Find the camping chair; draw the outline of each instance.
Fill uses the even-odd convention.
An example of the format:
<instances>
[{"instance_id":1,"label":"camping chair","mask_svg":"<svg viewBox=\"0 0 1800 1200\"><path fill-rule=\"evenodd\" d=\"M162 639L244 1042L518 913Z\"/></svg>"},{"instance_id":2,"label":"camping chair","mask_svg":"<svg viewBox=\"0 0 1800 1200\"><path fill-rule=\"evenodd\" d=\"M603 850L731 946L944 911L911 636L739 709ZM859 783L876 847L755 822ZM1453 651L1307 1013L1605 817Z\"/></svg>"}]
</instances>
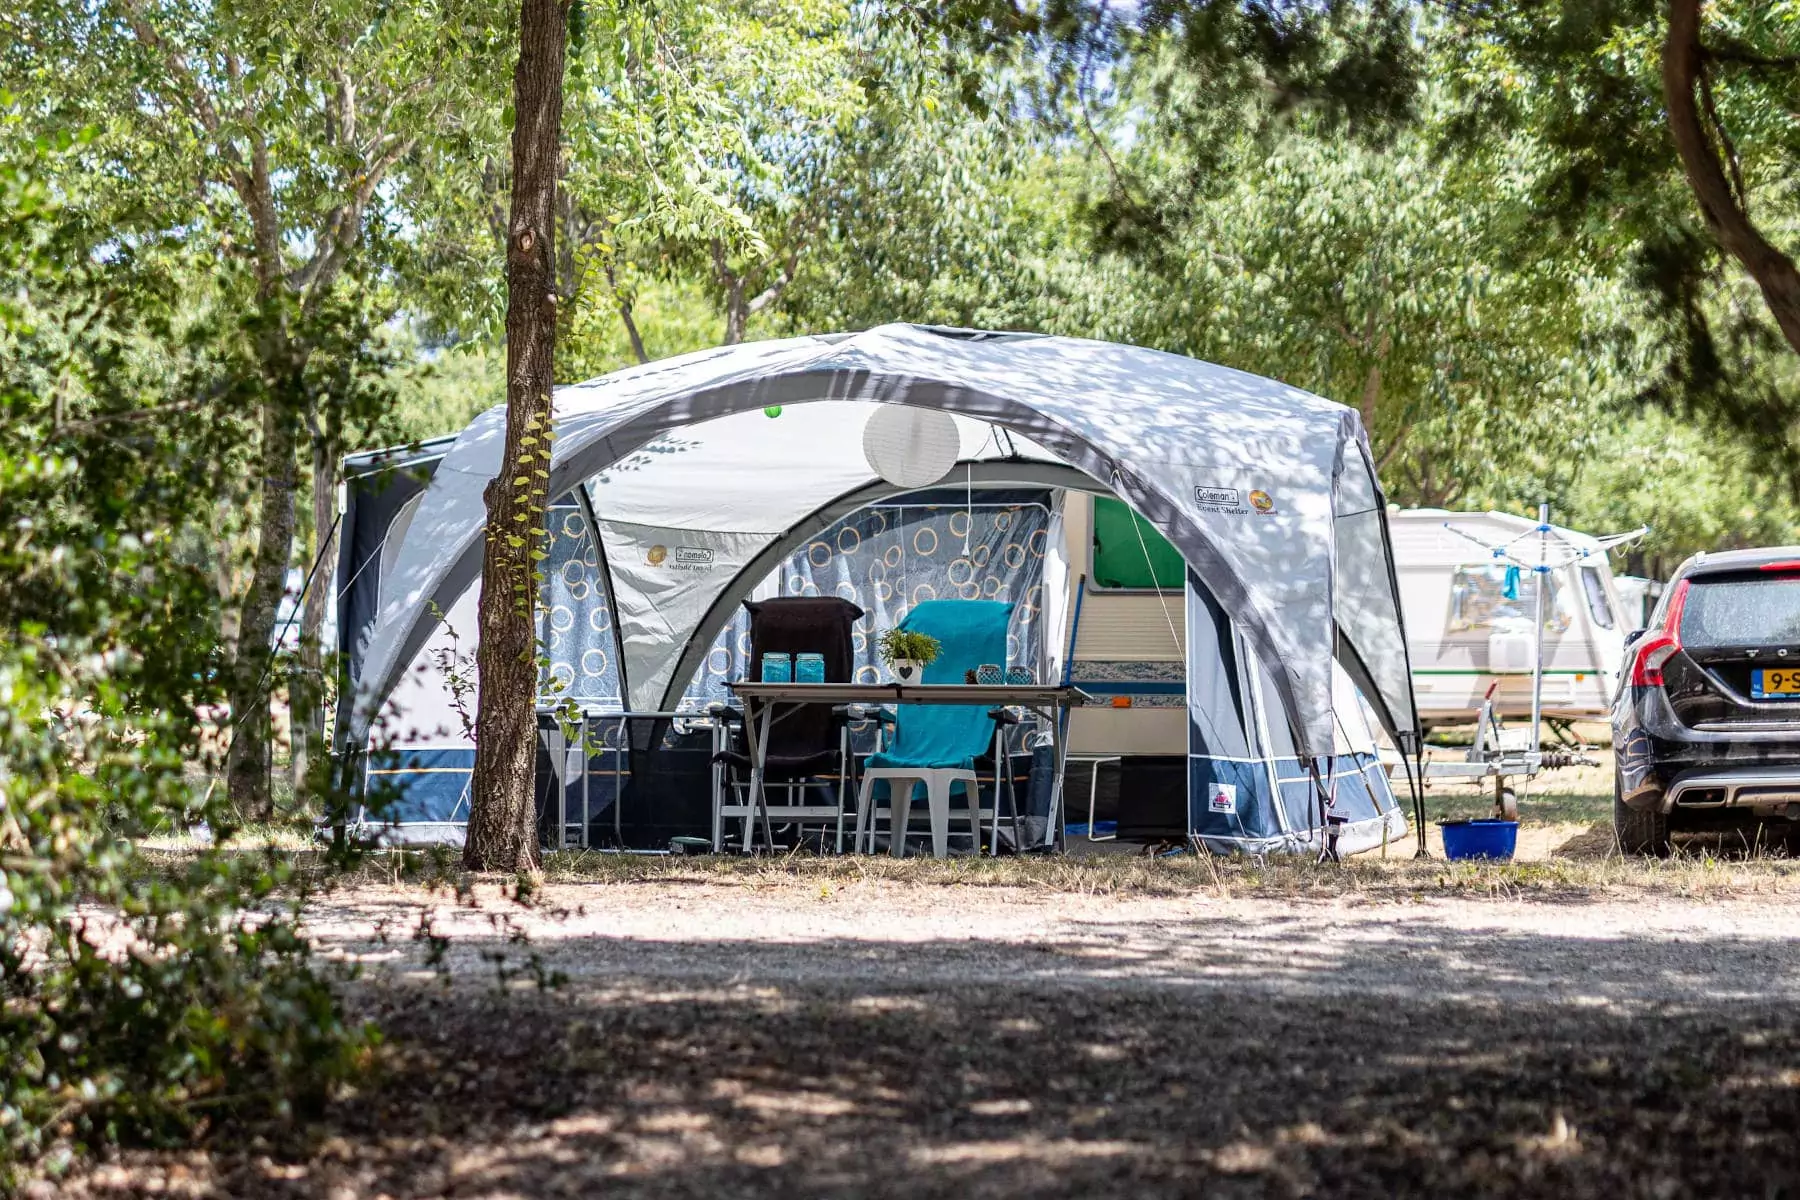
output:
<instances>
[{"instance_id":1,"label":"camping chair","mask_svg":"<svg viewBox=\"0 0 1800 1200\"><path fill-rule=\"evenodd\" d=\"M811 704L779 709L770 728L764 773L765 827L778 823L804 826L806 821L836 822L836 850L842 852L849 760L847 726L842 710ZM854 603L836 597L789 597L745 602L750 618L749 680L761 682L764 652L822 654L825 682L849 683L853 667L852 625L864 614ZM723 848L725 821L741 818L744 822L743 850L751 850L758 813L750 802L748 733L738 719L735 724L719 723L721 745L714 755L713 842L715 853ZM832 793L831 803L807 803L809 791ZM718 715L738 716L721 707Z\"/></svg>"},{"instance_id":2,"label":"camping chair","mask_svg":"<svg viewBox=\"0 0 1800 1200\"><path fill-rule=\"evenodd\" d=\"M996 741L996 713L986 705L900 705L892 716L893 738L868 758L859 795L854 845L860 850L865 830L872 850L875 831L874 784L885 781L889 786L889 828L893 855L903 857L915 787L922 786L926 792L934 857L946 858L952 796L959 788L965 799L972 847L979 854L981 843L981 808L975 760L992 752ZM1007 656L1007 636L1013 605L1004 601L932 600L915 604L899 627L928 634L940 641L940 655L923 669L923 684L962 684L968 671L986 663L1004 666Z\"/></svg>"}]
</instances>

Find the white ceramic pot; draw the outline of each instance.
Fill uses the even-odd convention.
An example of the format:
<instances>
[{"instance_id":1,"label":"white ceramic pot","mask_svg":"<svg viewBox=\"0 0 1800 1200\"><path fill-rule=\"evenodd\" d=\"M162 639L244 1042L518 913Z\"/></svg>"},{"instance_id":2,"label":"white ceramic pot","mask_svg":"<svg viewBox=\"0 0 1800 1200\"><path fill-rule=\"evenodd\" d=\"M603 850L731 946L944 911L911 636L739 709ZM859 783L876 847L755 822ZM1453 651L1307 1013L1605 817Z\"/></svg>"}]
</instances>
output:
<instances>
[{"instance_id":1,"label":"white ceramic pot","mask_svg":"<svg viewBox=\"0 0 1800 1200\"><path fill-rule=\"evenodd\" d=\"M897 681L903 684L915 684L921 682L924 664L916 660L908 659L896 659L889 665Z\"/></svg>"}]
</instances>

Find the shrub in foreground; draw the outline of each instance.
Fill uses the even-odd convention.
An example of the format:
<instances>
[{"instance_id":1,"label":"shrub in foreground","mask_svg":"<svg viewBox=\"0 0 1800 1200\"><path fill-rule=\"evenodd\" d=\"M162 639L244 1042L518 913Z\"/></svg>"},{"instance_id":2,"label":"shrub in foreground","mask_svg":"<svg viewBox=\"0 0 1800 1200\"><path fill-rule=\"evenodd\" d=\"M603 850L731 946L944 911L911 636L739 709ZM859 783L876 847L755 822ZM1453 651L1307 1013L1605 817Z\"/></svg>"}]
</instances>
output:
<instances>
[{"instance_id":1,"label":"shrub in foreground","mask_svg":"<svg viewBox=\"0 0 1800 1200\"><path fill-rule=\"evenodd\" d=\"M220 525L241 509L247 397L258 385L246 344L268 315L233 305L229 268L183 261L178 247L113 229L98 236L33 177L34 165L80 147L37 145L0 162L0 427L0 734L0 1191L111 1142L184 1138L226 1120L284 1116L317 1101L358 1066L368 1036L345 1026L331 988L296 931L294 902L274 901L284 870L272 856L206 850L178 871L147 869L132 837L204 820L220 830L227 816L194 766L204 757L202 715L218 713L225 653L218 622Z\"/></svg>"}]
</instances>

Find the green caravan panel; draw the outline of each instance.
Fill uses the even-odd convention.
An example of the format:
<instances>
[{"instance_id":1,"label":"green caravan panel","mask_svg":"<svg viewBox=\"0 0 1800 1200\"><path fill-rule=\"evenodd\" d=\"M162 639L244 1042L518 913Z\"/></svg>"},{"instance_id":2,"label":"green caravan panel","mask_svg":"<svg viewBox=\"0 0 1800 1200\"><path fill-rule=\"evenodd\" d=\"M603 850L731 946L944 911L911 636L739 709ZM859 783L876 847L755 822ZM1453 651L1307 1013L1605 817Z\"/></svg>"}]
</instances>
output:
<instances>
[{"instance_id":1,"label":"green caravan panel","mask_svg":"<svg viewBox=\"0 0 1800 1200\"><path fill-rule=\"evenodd\" d=\"M1156 528L1120 500L1096 496L1093 506L1092 562L1091 579L1093 587L1105 589L1157 589L1180 590L1186 585L1186 565L1180 554Z\"/></svg>"}]
</instances>

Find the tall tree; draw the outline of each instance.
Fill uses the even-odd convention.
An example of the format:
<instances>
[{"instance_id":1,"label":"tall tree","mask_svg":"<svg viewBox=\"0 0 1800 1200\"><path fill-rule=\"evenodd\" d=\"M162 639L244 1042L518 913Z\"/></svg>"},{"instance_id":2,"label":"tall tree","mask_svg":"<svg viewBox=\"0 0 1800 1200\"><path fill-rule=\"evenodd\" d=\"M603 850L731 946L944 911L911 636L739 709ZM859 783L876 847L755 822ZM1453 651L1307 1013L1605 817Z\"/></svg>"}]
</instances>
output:
<instances>
[{"instance_id":1,"label":"tall tree","mask_svg":"<svg viewBox=\"0 0 1800 1200\"><path fill-rule=\"evenodd\" d=\"M1497 133L1535 146L1539 220L1548 237L1607 246L1624 258L1640 288L1655 300L1665 368L1646 395L1711 420L1722 420L1758 442L1800 488L1800 390L1792 382L1800 346L1800 278L1789 250L1800 215L1790 185L1800 153L1793 115L1800 103L1800 29L1788 4L1708 5L1698 0L1473 0L1448 6L1439 42L1453 58L1442 74L1466 110L1455 130L1465 141L1486 142Z\"/></svg>"},{"instance_id":2,"label":"tall tree","mask_svg":"<svg viewBox=\"0 0 1800 1200\"><path fill-rule=\"evenodd\" d=\"M160 874L134 850L141 832L207 820L219 831L232 823L220 798L187 775L204 739L202 712L224 700L215 666L217 597L202 548L215 534L213 510L240 500L258 370L240 330L239 292L216 284L235 270L203 242L131 237L99 222L64 170L93 147L91 137L15 140L22 111L0 98L0 507L0 793L0 1147L0 1194L50 1188L78 1156L127 1139L154 1143L233 1118L280 1121L354 1072L367 1044L341 1012L279 892L285 864L230 848L202 849L186 869Z\"/></svg>"},{"instance_id":3,"label":"tall tree","mask_svg":"<svg viewBox=\"0 0 1800 1200\"><path fill-rule=\"evenodd\" d=\"M512 194L507 243L507 414L502 466L486 489L487 525L480 604L476 757L464 863L471 870L533 870L538 863L537 836L532 804L537 738L535 703L538 673L535 619L551 456L553 387L558 304L555 286L555 220L569 14L566 0L522 0L513 96Z\"/></svg>"},{"instance_id":4,"label":"tall tree","mask_svg":"<svg viewBox=\"0 0 1800 1200\"><path fill-rule=\"evenodd\" d=\"M216 239L220 252L249 262L262 381L253 563L242 600L230 694L234 730L228 762L229 792L243 814L269 814L271 649L277 614L294 548L303 448L312 466L311 488L321 501L311 532L324 539L335 517L334 394L320 389L311 359L331 332L332 294L388 231L375 228L389 180L416 150L457 115L467 89L481 89L488 33L478 11L455 5L396 10L378 0L336 0L302 8L266 0L224 6L189 0L100 0L93 4L33 0L3 16L5 77L19 88L35 125L90 126L103 131L82 161L97 186L84 194L91 217L130 239L173 230ZM461 51L462 71L442 72L434 59L446 41ZM314 604L308 615L313 645L324 608Z\"/></svg>"},{"instance_id":5,"label":"tall tree","mask_svg":"<svg viewBox=\"0 0 1800 1200\"><path fill-rule=\"evenodd\" d=\"M563 334L558 350L570 375L618 366L617 342L634 359L749 336L753 322L780 319L790 288L816 260L821 279L898 240L942 263L954 257L914 223L929 205L959 207L972 140L957 136L963 119L983 119L959 102L958 80L943 70L947 55L940 28L925 36L914 21L842 0L698 0L655 6L600 0L583 5L583 46L572 54L565 94L568 153L558 185L556 266ZM430 250L417 263L433 319L460 337L476 336L493 325L498 299L478 281L498 277L508 172L495 147L408 180L434 189L413 208ZM719 321L702 341L687 300L698 293L711 302ZM643 329L640 298L660 312L661 338ZM669 308L680 308L681 336L670 336ZM900 173L914 193L894 194L890 185Z\"/></svg>"},{"instance_id":6,"label":"tall tree","mask_svg":"<svg viewBox=\"0 0 1800 1200\"><path fill-rule=\"evenodd\" d=\"M1671 0L1662 52L1661 79L1671 137L1705 224L1723 250L1735 258L1752 278L1791 349L1800 354L1800 270L1752 218L1742 159L1717 105L1715 75L1734 66L1787 77L1772 97L1785 101L1791 118L1793 100L1800 95L1800 36L1794 33L1792 14L1763 26L1760 31L1779 41L1779 47L1761 47L1742 38L1743 24L1721 16L1710 47L1703 41L1701 0Z\"/></svg>"}]
</instances>

